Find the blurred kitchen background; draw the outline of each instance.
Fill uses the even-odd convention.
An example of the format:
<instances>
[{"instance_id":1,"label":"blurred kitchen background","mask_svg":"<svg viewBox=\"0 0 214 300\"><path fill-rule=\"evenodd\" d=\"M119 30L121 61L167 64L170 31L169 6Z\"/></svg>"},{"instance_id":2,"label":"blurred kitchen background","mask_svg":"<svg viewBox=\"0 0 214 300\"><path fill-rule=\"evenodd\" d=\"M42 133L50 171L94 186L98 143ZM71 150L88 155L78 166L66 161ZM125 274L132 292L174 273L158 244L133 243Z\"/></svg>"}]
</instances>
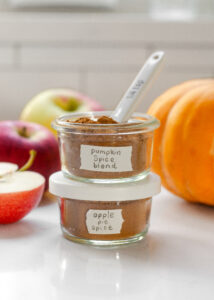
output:
<instances>
[{"instance_id":1,"label":"blurred kitchen background","mask_svg":"<svg viewBox=\"0 0 214 300\"><path fill-rule=\"evenodd\" d=\"M150 103L162 92L169 87L188 79L214 76L214 0L208 0L75 0L0 0L0 119L14 119L18 117L24 105L35 95L45 89L65 87L78 90L98 100L108 109L113 108L118 100L129 85L148 55L156 49L166 50L166 63L162 72L149 94L141 106L141 111L146 111Z\"/></svg>"}]
</instances>

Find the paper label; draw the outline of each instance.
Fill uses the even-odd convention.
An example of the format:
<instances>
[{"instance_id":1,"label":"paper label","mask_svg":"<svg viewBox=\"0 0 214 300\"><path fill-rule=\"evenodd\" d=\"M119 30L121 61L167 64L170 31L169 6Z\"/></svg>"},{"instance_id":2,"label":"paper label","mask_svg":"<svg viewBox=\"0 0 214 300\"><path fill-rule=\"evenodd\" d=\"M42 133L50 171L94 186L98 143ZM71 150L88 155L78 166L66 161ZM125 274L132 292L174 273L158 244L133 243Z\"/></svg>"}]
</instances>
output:
<instances>
[{"instance_id":1,"label":"paper label","mask_svg":"<svg viewBox=\"0 0 214 300\"><path fill-rule=\"evenodd\" d=\"M89 233L92 234L119 234L121 230L123 221L124 221L122 215L122 209L115 209L111 210L88 210L86 216L86 225Z\"/></svg>"},{"instance_id":2,"label":"paper label","mask_svg":"<svg viewBox=\"0 0 214 300\"><path fill-rule=\"evenodd\" d=\"M80 154L81 164L80 169L103 172L123 172L132 171L132 165L131 161L132 151L132 146L116 147L107 147L87 145L81 145Z\"/></svg>"}]
</instances>

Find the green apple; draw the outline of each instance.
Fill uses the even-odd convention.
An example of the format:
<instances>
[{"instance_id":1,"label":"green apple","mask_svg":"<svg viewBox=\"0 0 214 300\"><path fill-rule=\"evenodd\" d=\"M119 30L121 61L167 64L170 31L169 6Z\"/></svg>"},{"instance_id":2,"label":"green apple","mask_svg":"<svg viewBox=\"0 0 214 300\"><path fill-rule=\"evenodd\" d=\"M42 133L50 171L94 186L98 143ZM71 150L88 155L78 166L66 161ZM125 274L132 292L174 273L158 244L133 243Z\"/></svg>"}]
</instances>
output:
<instances>
[{"instance_id":1,"label":"green apple","mask_svg":"<svg viewBox=\"0 0 214 300\"><path fill-rule=\"evenodd\" d=\"M27 104L24 108L21 114L20 119L24 121L28 121L38 123L46 127L56 134L55 130L51 126L52 121L56 119L57 117L66 113L73 112L98 111L103 109L101 105L96 101L76 91L68 89L52 89L44 91L37 95L31 100Z\"/></svg>"}]
</instances>

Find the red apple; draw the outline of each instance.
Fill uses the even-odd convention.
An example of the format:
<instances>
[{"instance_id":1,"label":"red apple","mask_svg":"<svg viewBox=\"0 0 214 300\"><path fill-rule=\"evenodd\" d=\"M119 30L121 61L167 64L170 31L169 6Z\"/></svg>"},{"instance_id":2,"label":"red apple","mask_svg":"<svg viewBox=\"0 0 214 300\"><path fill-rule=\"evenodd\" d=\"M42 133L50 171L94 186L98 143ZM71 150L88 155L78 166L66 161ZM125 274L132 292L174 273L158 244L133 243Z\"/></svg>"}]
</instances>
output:
<instances>
[{"instance_id":1,"label":"red apple","mask_svg":"<svg viewBox=\"0 0 214 300\"><path fill-rule=\"evenodd\" d=\"M19 172L21 171L13 172L16 169L14 168L12 172L11 164L8 164L8 172L6 169L6 163L0 163L0 175L1 173L0 182L0 224L6 224L15 222L19 220L29 213L32 209L38 205L42 197L44 189L45 183L45 178L41 175L35 172L29 171Z\"/></svg>"},{"instance_id":2,"label":"red apple","mask_svg":"<svg viewBox=\"0 0 214 300\"><path fill-rule=\"evenodd\" d=\"M21 167L25 164L29 157L29 151L32 149L36 151L37 153L35 160L33 164L29 170L37 172L41 174L45 177L46 181L46 189L48 185L48 179L50 175L60 169L60 163L58 143L54 135L46 128L38 124L28 122L20 121L0 121L0 161L5 162L9 162L14 163Z\"/></svg>"}]
</instances>

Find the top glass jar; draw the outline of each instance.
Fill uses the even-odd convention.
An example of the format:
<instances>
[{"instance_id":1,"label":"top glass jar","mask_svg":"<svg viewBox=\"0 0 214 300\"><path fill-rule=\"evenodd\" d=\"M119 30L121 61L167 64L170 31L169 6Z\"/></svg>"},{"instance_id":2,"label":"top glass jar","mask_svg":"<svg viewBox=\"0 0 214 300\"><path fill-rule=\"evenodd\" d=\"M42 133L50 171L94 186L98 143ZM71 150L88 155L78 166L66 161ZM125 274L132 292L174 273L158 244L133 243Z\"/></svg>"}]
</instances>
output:
<instances>
[{"instance_id":1,"label":"top glass jar","mask_svg":"<svg viewBox=\"0 0 214 300\"><path fill-rule=\"evenodd\" d=\"M65 176L82 181L89 182L100 182L105 183L133 181L142 179L149 173L151 165L152 155L153 134L155 129L159 127L159 121L153 117L142 113L135 113L129 121L125 123L111 124L98 124L80 123L74 122L80 118L89 118L96 121L99 117L104 116L111 117L111 111L102 111L100 112L88 112L68 114L57 118L53 123L53 127L57 130L59 142L62 170Z\"/></svg>"}]
</instances>

